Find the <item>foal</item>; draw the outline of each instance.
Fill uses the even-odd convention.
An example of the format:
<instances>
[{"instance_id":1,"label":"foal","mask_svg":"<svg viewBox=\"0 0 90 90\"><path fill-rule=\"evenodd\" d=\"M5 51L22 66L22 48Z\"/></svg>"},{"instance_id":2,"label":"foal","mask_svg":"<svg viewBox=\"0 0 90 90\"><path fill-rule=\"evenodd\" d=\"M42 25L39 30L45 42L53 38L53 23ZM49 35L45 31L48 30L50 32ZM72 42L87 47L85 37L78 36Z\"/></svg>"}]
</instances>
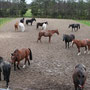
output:
<instances>
[{"instance_id":1,"label":"foal","mask_svg":"<svg viewBox=\"0 0 90 90\"><path fill-rule=\"evenodd\" d=\"M43 31L40 31L38 35L38 38L37 43L39 39L41 43L41 38L42 36L47 37L49 37L49 44L51 42L51 38L54 33L57 33L55 34L59 35L59 31L57 30L47 30Z\"/></svg>"},{"instance_id":2,"label":"foal","mask_svg":"<svg viewBox=\"0 0 90 90\"><path fill-rule=\"evenodd\" d=\"M80 47L85 47L85 49L84 53L88 52L87 51L87 40L73 40L72 43L72 47L74 43L75 45L76 43L76 45L78 49L78 55L80 55L81 54L80 49Z\"/></svg>"},{"instance_id":3,"label":"foal","mask_svg":"<svg viewBox=\"0 0 90 90\"><path fill-rule=\"evenodd\" d=\"M0 57L0 82L1 80L1 71L3 73L4 79L6 82L6 87L8 87L9 80L10 76L11 68L11 64L9 62L5 61L4 61L2 57Z\"/></svg>"}]
</instances>

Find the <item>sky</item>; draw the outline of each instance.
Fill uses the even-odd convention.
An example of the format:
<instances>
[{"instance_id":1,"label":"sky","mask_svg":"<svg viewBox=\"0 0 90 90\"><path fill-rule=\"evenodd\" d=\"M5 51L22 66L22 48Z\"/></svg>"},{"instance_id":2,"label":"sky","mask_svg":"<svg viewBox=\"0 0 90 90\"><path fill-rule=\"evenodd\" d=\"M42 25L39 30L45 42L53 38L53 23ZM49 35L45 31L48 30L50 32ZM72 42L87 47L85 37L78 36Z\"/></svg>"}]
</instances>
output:
<instances>
[{"instance_id":1,"label":"sky","mask_svg":"<svg viewBox=\"0 0 90 90\"><path fill-rule=\"evenodd\" d=\"M31 0L26 0L26 3L29 4L33 1ZM83 0L85 1L87 0Z\"/></svg>"},{"instance_id":2,"label":"sky","mask_svg":"<svg viewBox=\"0 0 90 90\"><path fill-rule=\"evenodd\" d=\"M33 1L31 0L26 0L26 3L29 4Z\"/></svg>"}]
</instances>

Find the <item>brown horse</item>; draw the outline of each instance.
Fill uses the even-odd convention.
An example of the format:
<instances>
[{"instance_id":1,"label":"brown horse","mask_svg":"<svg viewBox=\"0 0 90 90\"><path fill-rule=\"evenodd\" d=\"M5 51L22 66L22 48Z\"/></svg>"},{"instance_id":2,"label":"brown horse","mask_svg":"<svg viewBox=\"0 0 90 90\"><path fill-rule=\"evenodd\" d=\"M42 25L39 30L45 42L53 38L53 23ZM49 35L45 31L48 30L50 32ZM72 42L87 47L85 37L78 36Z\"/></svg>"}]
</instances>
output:
<instances>
[{"instance_id":1,"label":"brown horse","mask_svg":"<svg viewBox=\"0 0 90 90\"><path fill-rule=\"evenodd\" d=\"M73 40L72 43L72 47L74 43L75 45L76 43L76 45L78 49L78 55L80 55L81 54L80 49L80 47L85 47L85 49L84 53L88 52L87 51L87 45L88 47L87 42L89 40L85 39L87 40Z\"/></svg>"},{"instance_id":2,"label":"brown horse","mask_svg":"<svg viewBox=\"0 0 90 90\"><path fill-rule=\"evenodd\" d=\"M14 64L14 70L16 70L16 61L17 63L17 68L20 69L19 67L20 61L24 59L25 57L25 60L23 68L25 67L27 61L28 61L28 65L30 65L30 63L29 59L30 58L31 61L32 59L32 54L31 49L27 48L29 49L25 48L23 48L20 50L16 49L11 55L12 64L13 62ZM27 57L29 56L29 58Z\"/></svg>"},{"instance_id":3,"label":"brown horse","mask_svg":"<svg viewBox=\"0 0 90 90\"><path fill-rule=\"evenodd\" d=\"M41 38L42 36L47 37L49 37L49 44L51 42L51 38L54 33L57 33L55 34L59 35L59 31L57 30L42 30L44 31L40 31L38 35L38 38L37 43L39 39L41 43Z\"/></svg>"},{"instance_id":4,"label":"brown horse","mask_svg":"<svg viewBox=\"0 0 90 90\"><path fill-rule=\"evenodd\" d=\"M15 31L18 30L18 24L20 23L16 22L14 25L15 29Z\"/></svg>"}]
</instances>

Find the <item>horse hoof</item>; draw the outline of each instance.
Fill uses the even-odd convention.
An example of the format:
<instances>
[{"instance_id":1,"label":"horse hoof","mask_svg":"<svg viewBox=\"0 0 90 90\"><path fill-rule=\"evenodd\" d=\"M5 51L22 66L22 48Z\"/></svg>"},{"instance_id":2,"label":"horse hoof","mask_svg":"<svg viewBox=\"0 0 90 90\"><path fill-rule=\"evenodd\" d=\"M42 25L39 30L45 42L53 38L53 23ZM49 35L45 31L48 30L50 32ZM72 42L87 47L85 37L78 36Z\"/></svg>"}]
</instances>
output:
<instances>
[{"instance_id":1,"label":"horse hoof","mask_svg":"<svg viewBox=\"0 0 90 90\"><path fill-rule=\"evenodd\" d=\"M78 53L78 56L82 54L80 53Z\"/></svg>"},{"instance_id":2,"label":"horse hoof","mask_svg":"<svg viewBox=\"0 0 90 90\"><path fill-rule=\"evenodd\" d=\"M88 53L86 52L88 51L84 51L84 54Z\"/></svg>"},{"instance_id":3,"label":"horse hoof","mask_svg":"<svg viewBox=\"0 0 90 90\"><path fill-rule=\"evenodd\" d=\"M27 65L23 65L23 68L27 67L25 66Z\"/></svg>"}]
</instances>

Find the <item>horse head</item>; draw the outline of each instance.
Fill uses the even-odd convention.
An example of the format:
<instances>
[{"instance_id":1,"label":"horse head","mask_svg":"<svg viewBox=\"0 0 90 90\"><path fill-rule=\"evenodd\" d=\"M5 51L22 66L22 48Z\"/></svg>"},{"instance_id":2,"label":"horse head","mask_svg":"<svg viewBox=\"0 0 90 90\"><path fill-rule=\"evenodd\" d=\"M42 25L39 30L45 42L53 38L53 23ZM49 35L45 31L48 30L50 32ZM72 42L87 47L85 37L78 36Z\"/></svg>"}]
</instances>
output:
<instances>
[{"instance_id":1,"label":"horse head","mask_svg":"<svg viewBox=\"0 0 90 90\"><path fill-rule=\"evenodd\" d=\"M66 34L63 34L63 42L65 40Z\"/></svg>"},{"instance_id":2,"label":"horse head","mask_svg":"<svg viewBox=\"0 0 90 90\"><path fill-rule=\"evenodd\" d=\"M48 22L46 22L44 23L48 25Z\"/></svg>"},{"instance_id":3,"label":"horse head","mask_svg":"<svg viewBox=\"0 0 90 90\"><path fill-rule=\"evenodd\" d=\"M58 36L59 34L59 32L57 28L56 32Z\"/></svg>"},{"instance_id":4,"label":"horse head","mask_svg":"<svg viewBox=\"0 0 90 90\"><path fill-rule=\"evenodd\" d=\"M31 19L34 21L36 21L36 19L34 18Z\"/></svg>"},{"instance_id":5,"label":"horse head","mask_svg":"<svg viewBox=\"0 0 90 90\"><path fill-rule=\"evenodd\" d=\"M20 50L16 49L12 54L11 52L11 59L13 64L15 61L17 61L18 57L18 51Z\"/></svg>"}]
</instances>

